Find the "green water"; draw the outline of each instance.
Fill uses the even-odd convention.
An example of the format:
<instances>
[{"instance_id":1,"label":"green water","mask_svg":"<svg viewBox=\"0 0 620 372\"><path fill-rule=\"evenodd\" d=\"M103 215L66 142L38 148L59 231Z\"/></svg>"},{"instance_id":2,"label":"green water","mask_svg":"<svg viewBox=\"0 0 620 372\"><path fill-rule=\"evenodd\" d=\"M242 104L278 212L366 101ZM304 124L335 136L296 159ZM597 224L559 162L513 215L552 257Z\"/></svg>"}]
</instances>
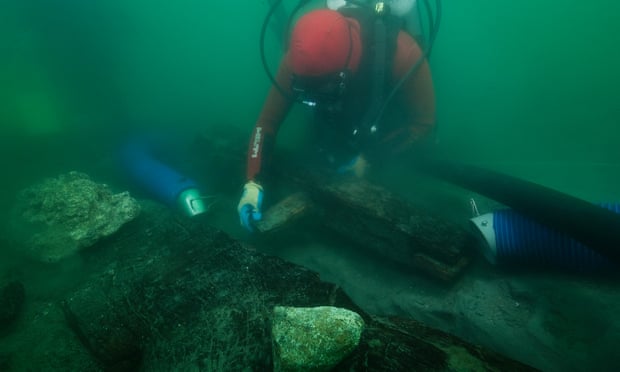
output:
<instances>
[{"instance_id":1,"label":"green water","mask_svg":"<svg viewBox=\"0 0 620 372\"><path fill-rule=\"evenodd\" d=\"M595 199L618 199L618 169L620 130L617 125L620 109L616 103L620 95L616 87L620 83L617 16L620 6L617 2L602 0L589 2L581 1L566 1L562 2L525 0L511 3L484 1L451 2L444 7L444 21L433 59L434 75L437 86L442 145L454 152L455 156L477 162L494 164L500 169L520 174L560 189Z\"/></svg>"},{"instance_id":2,"label":"green water","mask_svg":"<svg viewBox=\"0 0 620 372\"><path fill-rule=\"evenodd\" d=\"M246 131L255 122L268 82L261 67L258 49L258 33L268 6L266 1L247 3L232 12L228 3L188 0L179 5L162 1L53 2L8 0L0 3L0 43L3 57L0 61L0 135L20 135L26 147L30 136L72 132L113 134L129 126L199 128L216 122ZM620 135L617 125L620 72L616 69L620 62L615 22L620 5L613 1L563 2L525 0L508 5L491 1L445 2L443 20L432 62L437 94L441 144L459 159L490 164L590 198L604 200L618 198L617 164ZM268 40L268 55L274 63L279 50L273 40Z\"/></svg>"},{"instance_id":3,"label":"green water","mask_svg":"<svg viewBox=\"0 0 620 372\"><path fill-rule=\"evenodd\" d=\"M182 132L200 132L212 126L222 126L242 135L249 135L270 85L261 65L258 38L269 1L247 1L234 6L230 2L117 0L97 1L65 0L3 0L0 4L0 162L4 173L0 187L0 208L6 213L17 190L43 177L78 168L85 171L100 169L110 156L109 150L130 131L137 129L173 129ZM511 2L472 0L468 1L444 1L443 19L431 61L437 97L440 148L454 159L487 166L546 185L592 201L620 201L620 97L619 2L608 0L576 1L526 0ZM294 125L302 113L294 111L282 130L281 148L294 148L304 130ZM267 56L273 69L281 51L273 33L268 33ZM291 9L293 0L284 1L286 9Z\"/></svg>"}]
</instances>

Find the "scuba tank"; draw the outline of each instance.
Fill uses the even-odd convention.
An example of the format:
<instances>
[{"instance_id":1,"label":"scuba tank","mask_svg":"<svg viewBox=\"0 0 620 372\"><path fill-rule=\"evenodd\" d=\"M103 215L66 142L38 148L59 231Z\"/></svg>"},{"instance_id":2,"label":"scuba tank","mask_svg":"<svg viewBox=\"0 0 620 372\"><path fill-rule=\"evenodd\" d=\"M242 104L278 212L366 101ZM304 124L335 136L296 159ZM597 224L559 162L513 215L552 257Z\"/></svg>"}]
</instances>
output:
<instances>
[{"instance_id":1,"label":"scuba tank","mask_svg":"<svg viewBox=\"0 0 620 372\"><path fill-rule=\"evenodd\" d=\"M422 40L423 36L419 5L417 0L388 0L384 2L390 7L390 13L404 20L404 29L417 40ZM347 0L326 0L326 6L330 9L337 10L347 5Z\"/></svg>"},{"instance_id":2,"label":"scuba tank","mask_svg":"<svg viewBox=\"0 0 620 372\"><path fill-rule=\"evenodd\" d=\"M391 8L391 13L402 18L406 18L409 13L417 6L417 0L388 0L384 2ZM336 10L348 4L346 0L326 0L326 5L329 9ZM368 1L365 2L368 3Z\"/></svg>"}]
</instances>

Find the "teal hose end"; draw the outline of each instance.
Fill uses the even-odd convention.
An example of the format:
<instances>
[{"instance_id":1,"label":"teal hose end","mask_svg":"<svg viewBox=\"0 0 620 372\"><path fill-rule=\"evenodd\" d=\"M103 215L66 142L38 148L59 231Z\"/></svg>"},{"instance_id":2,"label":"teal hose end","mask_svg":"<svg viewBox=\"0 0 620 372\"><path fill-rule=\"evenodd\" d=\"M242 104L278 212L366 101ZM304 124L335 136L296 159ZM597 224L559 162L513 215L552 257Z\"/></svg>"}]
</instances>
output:
<instances>
[{"instance_id":1,"label":"teal hose end","mask_svg":"<svg viewBox=\"0 0 620 372\"><path fill-rule=\"evenodd\" d=\"M204 199L198 190L194 188L184 190L179 196L178 199L178 204L181 211L186 215L190 217L196 216L207 212L209 207L205 204Z\"/></svg>"}]
</instances>

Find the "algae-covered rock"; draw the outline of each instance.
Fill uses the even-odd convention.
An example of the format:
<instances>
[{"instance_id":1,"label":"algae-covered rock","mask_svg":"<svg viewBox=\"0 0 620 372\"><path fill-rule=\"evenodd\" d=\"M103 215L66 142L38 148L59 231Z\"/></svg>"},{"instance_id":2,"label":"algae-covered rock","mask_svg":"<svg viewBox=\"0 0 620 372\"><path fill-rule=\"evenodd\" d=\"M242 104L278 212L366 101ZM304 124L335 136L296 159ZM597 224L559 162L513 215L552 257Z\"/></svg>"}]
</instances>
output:
<instances>
[{"instance_id":1,"label":"algae-covered rock","mask_svg":"<svg viewBox=\"0 0 620 372\"><path fill-rule=\"evenodd\" d=\"M85 174L77 172L71 172L44 181L21 191L18 196L12 214L11 234L16 243L29 255L36 259L49 262L55 262L78 251L83 248L91 246L101 239L114 233L123 225L138 216L140 209L139 204L126 192L114 194L107 185L96 183Z\"/></svg>"},{"instance_id":2,"label":"algae-covered rock","mask_svg":"<svg viewBox=\"0 0 620 372\"><path fill-rule=\"evenodd\" d=\"M310 308L282 307L275 307L272 329L274 361L274 367L276 371L328 371L338 364L358 346L364 326L364 322L360 315L350 310L329 306L321 306Z\"/></svg>"},{"instance_id":3,"label":"algae-covered rock","mask_svg":"<svg viewBox=\"0 0 620 372\"><path fill-rule=\"evenodd\" d=\"M10 335L19 343L17 349L9 349L0 341L0 366L2 371L149 371L272 371L276 363L294 369L296 365L286 365L280 361L287 356L298 362L301 358L292 351L301 351L304 344L314 347L322 359L332 354L313 330L320 329L334 341L342 356L351 345L344 340L357 340L359 330L351 335L333 310L346 308L362 316L365 324L358 346L332 369L338 371L529 371L533 370L478 346L468 344L446 333L432 329L412 320L376 318L366 313L350 299L339 285L322 281L317 273L279 258L262 254L209 225L209 216L203 215L187 219L158 203L143 201L141 215L135 221L82 255L86 271L91 273L75 289L63 294L60 301L51 303L45 298L37 309L33 300L18 333ZM292 329L297 330L298 338L285 338ZM298 370L313 370L308 360ZM300 313L313 313L305 323ZM314 370L327 369L325 365L317 363ZM275 306L288 306L280 311L273 312ZM283 331L272 330L277 323ZM472 369L472 359L479 361Z\"/></svg>"}]
</instances>

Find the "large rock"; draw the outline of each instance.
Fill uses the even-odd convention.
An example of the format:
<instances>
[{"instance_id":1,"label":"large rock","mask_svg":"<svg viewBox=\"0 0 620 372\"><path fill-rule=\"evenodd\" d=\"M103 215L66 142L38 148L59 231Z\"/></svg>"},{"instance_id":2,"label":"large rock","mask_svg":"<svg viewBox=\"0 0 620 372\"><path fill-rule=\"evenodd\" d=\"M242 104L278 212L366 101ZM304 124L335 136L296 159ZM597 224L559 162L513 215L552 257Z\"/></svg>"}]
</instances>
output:
<instances>
[{"instance_id":1,"label":"large rock","mask_svg":"<svg viewBox=\"0 0 620 372\"><path fill-rule=\"evenodd\" d=\"M53 302L47 300L36 309L34 303L26 307L25 321L10 335L12 342L0 343L0 369L10 371L38 370L51 371L269 371L274 369L272 327L274 323L274 306L315 308L327 306L348 309L360 315L365 323L358 345L333 370L357 370L380 371L421 370L453 371L466 370L531 370L526 366L465 343L451 336L416 323L378 319L366 313L352 302L339 286L321 280L315 272L277 258L260 254L210 226L207 215L184 219L159 204L144 202L141 216L117 233L81 254L83 271L90 274Z\"/></svg>"},{"instance_id":2,"label":"large rock","mask_svg":"<svg viewBox=\"0 0 620 372\"><path fill-rule=\"evenodd\" d=\"M282 307L277 305L274 310L274 316L272 328L272 334L274 346L274 371L329 371L346 357L358 346L364 326L364 322L360 315L350 310L328 306L322 306L309 308Z\"/></svg>"},{"instance_id":3,"label":"large rock","mask_svg":"<svg viewBox=\"0 0 620 372\"><path fill-rule=\"evenodd\" d=\"M95 183L85 173L71 172L63 175L45 180L20 192L14 206L12 216L11 235L17 246L30 256L41 261L54 262L71 255L83 248L91 246L101 239L110 236L126 223L132 220L140 213L139 203L126 192L114 194L107 185Z\"/></svg>"},{"instance_id":4,"label":"large rock","mask_svg":"<svg viewBox=\"0 0 620 372\"><path fill-rule=\"evenodd\" d=\"M464 343L450 336L415 323L393 323L376 319L354 304L339 286L321 280L316 273L299 266L254 251L209 226L207 215L202 218L182 219L152 204L144 203L142 216L132 224L84 255L86 266L106 264L104 268L90 270L94 274L61 302L62 311L69 326L84 347L82 351L90 353L103 370L128 371L212 370L217 371L242 370L270 371L274 368L274 343L271 327L275 322L274 307L328 309L334 307L347 309L360 315L365 324L357 347L350 349L353 343L346 342L348 354L333 370L372 370L379 371L412 370L465 370L456 368L466 359L469 367L475 362L478 369L530 370L525 366ZM58 355L63 360L84 360L80 356ZM319 316L333 325L338 322L337 317ZM13 368L19 371L20 361L14 360ZM356 332L350 332L349 340L357 339ZM80 370L81 365L69 369L65 363L64 369ZM53 350L64 350L63 346L53 346Z\"/></svg>"}]
</instances>

